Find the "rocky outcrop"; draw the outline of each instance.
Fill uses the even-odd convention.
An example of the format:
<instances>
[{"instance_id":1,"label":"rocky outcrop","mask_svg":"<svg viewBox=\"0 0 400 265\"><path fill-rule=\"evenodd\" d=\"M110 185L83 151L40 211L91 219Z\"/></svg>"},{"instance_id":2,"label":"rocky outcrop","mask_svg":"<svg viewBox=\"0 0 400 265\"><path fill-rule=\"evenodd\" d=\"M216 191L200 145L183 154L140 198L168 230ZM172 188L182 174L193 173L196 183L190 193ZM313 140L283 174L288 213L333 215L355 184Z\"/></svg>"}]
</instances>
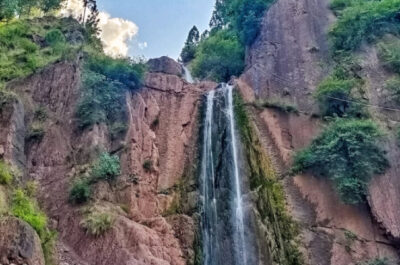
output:
<instances>
[{"instance_id":1,"label":"rocky outcrop","mask_svg":"<svg viewBox=\"0 0 400 265\"><path fill-rule=\"evenodd\" d=\"M21 265L43 265L45 264L40 240L38 236L31 226L23 221L12 217L0 218L0 263L6 265L10 264Z\"/></svg>"},{"instance_id":2,"label":"rocky outcrop","mask_svg":"<svg viewBox=\"0 0 400 265\"><path fill-rule=\"evenodd\" d=\"M183 68L181 64L178 63L174 60L166 56L161 57L153 59L151 59L146 63L149 67L149 71L152 72L163 73L173 75L182 76L183 72Z\"/></svg>"},{"instance_id":3,"label":"rocky outcrop","mask_svg":"<svg viewBox=\"0 0 400 265\"><path fill-rule=\"evenodd\" d=\"M24 136L16 142L25 147L21 167L25 173L24 180L35 180L39 182L38 198L50 218L51 226L58 231L57 253L59 261L71 264L140 264L181 265L193 262L194 257L193 244L196 224L191 217L182 213L178 215L170 210L176 196L176 187L182 181L182 177L190 171L187 166L195 159L198 110L200 99L204 92L215 87L214 83L189 84L176 75L160 73L149 73L146 78L144 87L139 90L126 93L126 106L128 114L127 133L123 138L112 140L105 124L97 124L93 128L82 131L75 124L75 109L80 96L80 71L79 62L60 62L26 79L10 83L7 87L23 99L20 104L22 111L15 112L16 107L10 109L7 120L10 124L13 119L12 113L19 113L18 119L29 128L33 118L34 111L40 106L46 109L48 118L42 123L45 133L41 139L25 142ZM122 172L116 183L101 182L94 186L93 199L85 208L101 208L114 216L114 223L111 229L99 238L86 234L80 224L83 217L82 207L71 205L68 201L69 188L75 177L84 172L88 162L93 160L98 149L107 150L120 156ZM8 144L5 150L14 150L16 145ZM160 69L171 69L171 65L162 65ZM16 136L15 130L9 133L11 138ZM145 162L152 166L145 168ZM180 232L183 227L187 233ZM168 211L168 218L163 217Z\"/></svg>"},{"instance_id":4,"label":"rocky outcrop","mask_svg":"<svg viewBox=\"0 0 400 265\"><path fill-rule=\"evenodd\" d=\"M295 104L299 111L298 115L270 109L247 106L264 147L273 159L275 166L284 176L290 166L293 152L307 146L322 129L323 122L312 115L317 109L312 94L318 84L329 72L329 57L326 32L334 18L328 7L329 1L297 0L278 0L265 15L262 25L261 33L247 53L247 67L245 72L236 83L245 101L249 103L259 101L270 100ZM309 176L286 177L283 181L289 204L289 209L302 228L303 251L307 264L325 264L346 265L377 257L388 257L393 263L398 260L396 243L391 238L397 239L399 229L395 221L399 212L395 189L398 190L397 179L398 173L397 169L398 151L392 138L387 144L388 156L392 166L385 175L376 177L371 181L369 203L371 208L345 205L341 203L330 183L325 180ZM367 80L368 91L373 102L380 105L383 101L382 84L387 75L382 74L377 58L368 58L362 74ZM376 53L370 50L364 53L369 57L376 57ZM372 113L382 118L379 111L374 110ZM357 237L349 239L352 232ZM395 120L395 116L391 112L390 117Z\"/></svg>"},{"instance_id":5,"label":"rocky outcrop","mask_svg":"<svg viewBox=\"0 0 400 265\"><path fill-rule=\"evenodd\" d=\"M318 84L324 74L328 72L326 64L328 56L328 48L326 32L330 23L334 18L328 7L330 0L303 0L299 1L285 0L279 0L270 7L262 22L262 28L260 34L248 51L246 61L247 67L242 79L252 87L257 97L263 99L267 98L276 99L297 105L303 111L311 111L315 108L311 94Z\"/></svg>"}]
</instances>

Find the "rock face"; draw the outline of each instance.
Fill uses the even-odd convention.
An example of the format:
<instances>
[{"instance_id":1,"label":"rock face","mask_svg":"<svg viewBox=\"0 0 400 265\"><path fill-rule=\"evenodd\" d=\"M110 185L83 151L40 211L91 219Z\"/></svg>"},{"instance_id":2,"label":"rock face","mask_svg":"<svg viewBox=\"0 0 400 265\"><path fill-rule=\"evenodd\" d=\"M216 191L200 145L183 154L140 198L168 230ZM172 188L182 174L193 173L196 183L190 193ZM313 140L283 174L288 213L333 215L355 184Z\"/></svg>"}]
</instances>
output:
<instances>
[{"instance_id":1,"label":"rock face","mask_svg":"<svg viewBox=\"0 0 400 265\"><path fill-rule=\"evenodd\" d=\"M309 115L317 110L312 94L318 84L329 72L327 30L334 18L328 7L328 1L299 0L278 0L265 15L260 35L248 51L246 72L236 82L245 101L250 102L257 100L273 100L295 104L299 108L300 114L290 114L271 109L259 109L248 107L250 113L264 147L269 153L277 168L284 174L290 166L293 152L307 146L322 129L322 121ZM284 179L284 183L290 210L302 227L301 239L307 264L326 264L343 265L352 264L377 257L388 257L394 265L398 260L396 243L399 239L400 231L396 221L400 212L396 191L400 188L398 179L399 171L398 165L399 151L393 138L387 142L388 157L392 165L385 175L375 177L370 184L369 207L350 206L341 203L329 182L312 176L299 176ZM391 76L380 67L374 50L367 47L361 53L364 57L362 74L366 81L368 96L373 104L384 104L382 87L383 81ZM398 118L393 112L383 116L381 111L373 110L372 114L395 125ZM357 236L355 240L349 240L349 230Z\"/></svg>"},{"instance_id":2,"label":"rock face","mask_svg":"<svg viewBox=\"0 0 400 265\"><path fill-rule=\"evenodd\" d=\"M287 0L278 0L271 7L264 18L262 24L262 29L259 36L248 52L246 62L248 68L242 77L253 89L258 98L279 99L297 105L302 111L310 111L314 108L311 93L327 71L322 65L326 60L328 48L326 32L333 16L329 9L329 0L303 0L299 1Z\"/></svg>"},{"instance_id":3,"label":"rock face","mask_svg":"<svg viewBox=\"0 0 400 265\"><path fill-rule=\"evenodd\" d=\"M80 131L75 124L75 112L80 93L80 71L79 62L71 63L62 62L54 65L26 79L10 83L9 87L23 99L23 103L15 103L1 120L5 124L17 124L19 129L10 130L6 139L17 139L3 143L5 154L21 152L18 147L22 145L22 158L12 156L7 160L22 161L20 168L25 172L24 179L38 180L40 189L38 192L39 200L49 216L51 225L58 231L57 253L59 261L71 264L94 264L177 265L192 264L194 257L193 244L196 225L193 217L183 214L177 215L170 209L176 196L176 187L184 176L192 169L186 167L195 159L196 152L198 107L203 93L215 87L214 83L208 82L195 85L189 84L176 75L161 73L148 73L143 89L126 93L126 105L129 115L127 132L125 138L112 141L106 125L100 124L96 125L91 129ZM98 148L108 150L120 156L122 174L114 184L98 183L94 188L93 200L87 207L99 207L113 214L115 220L112 228L99 238L86 234L80 224L83 216L81 207L71 205L68 201L69 188L75 176L84 170ZM17 130L25 130L24 119L28 125L32 119L32 114L37 106L44 106L48 112L48 118L44 124L45 134L40 141L25 141L24 137L17 137ZM180 64L170 62L158 64L159 70L178 74ZM151 169L145 169L143 165L147 161L151 161Z\"/></svg>"},{"instance_id":4,"label":"rock face","mask_svg":"<svg viewBox=\"0 0 400 265\"><path fill-rule=\"evenodd\" d=\"M0 218L0 263L8 265L9 264L22 265L26 264L33 265L43 265L45 264L40 241L39 237L33 229L26 223L16 218L10 217Z\"/></svg>"},{"instance_id":5,"label":"rock face","mask_svg":"<svg viewBox=\"0 0 400 265\"><path fill-rule=\"evenodd\" d=\"M152 72L163 73L173 75L181 76L183 73L183 67L178 63L174 60L166 56L161 57L153 59L150 59L147 63L149 67L149 71Z\"/></svg>"}]
</instances>

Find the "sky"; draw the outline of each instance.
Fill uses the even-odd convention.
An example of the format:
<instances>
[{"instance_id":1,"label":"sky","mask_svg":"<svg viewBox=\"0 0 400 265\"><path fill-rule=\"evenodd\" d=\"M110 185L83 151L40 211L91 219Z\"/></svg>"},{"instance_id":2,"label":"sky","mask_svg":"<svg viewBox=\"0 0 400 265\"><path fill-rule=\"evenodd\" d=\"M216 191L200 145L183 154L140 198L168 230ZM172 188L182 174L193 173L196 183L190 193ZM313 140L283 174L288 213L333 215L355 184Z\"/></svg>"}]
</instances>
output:
<instances>
[{"instance_id":1,"label":"sky","mask_svg":"<svg viewBox=\"0 0 400 265\"><path fill-rule=\"evenodd\" d=\"M112 18L117 18L120 20L114 20L114 24L122 22L125 23L131 22L137 27L135 28L129 23L131 31L126 37L127 47L128 49L127 54L134 57L143 56L147 59L159 57L165 55L177 59L185 41L190 28L195 25L199 28L200 32L208 28L208 24L211 16L215 0L113 0L97 0L100 11L104 11Z\"/></svg>"}]
</instances>

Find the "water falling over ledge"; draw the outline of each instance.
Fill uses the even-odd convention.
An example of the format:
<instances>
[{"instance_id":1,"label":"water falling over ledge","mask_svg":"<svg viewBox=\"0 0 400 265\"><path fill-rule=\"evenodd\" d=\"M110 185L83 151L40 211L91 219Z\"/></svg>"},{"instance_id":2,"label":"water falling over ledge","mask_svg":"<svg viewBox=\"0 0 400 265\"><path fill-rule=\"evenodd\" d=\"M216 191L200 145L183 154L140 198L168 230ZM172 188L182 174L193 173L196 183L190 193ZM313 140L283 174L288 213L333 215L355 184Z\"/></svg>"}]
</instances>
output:
<instances>
[{"instance_id":1,"label":"water falling over ledge","mask_svg":"<svg viewBox=\"0 0 400 265\"><path fill-rule=\"evenodd\" d=\"M200 173L202 214L201 223L203 250L203 265L250 265L254 264L255 251L248 234L253 234L249 225L248 214L245 210L243 199L244 190L242 186L243 182L239 162L240 157L235 125L233 94L233 87L222 83L218 89L207 93L202 136L201 175Z\"/></svg>"}]
</instances>

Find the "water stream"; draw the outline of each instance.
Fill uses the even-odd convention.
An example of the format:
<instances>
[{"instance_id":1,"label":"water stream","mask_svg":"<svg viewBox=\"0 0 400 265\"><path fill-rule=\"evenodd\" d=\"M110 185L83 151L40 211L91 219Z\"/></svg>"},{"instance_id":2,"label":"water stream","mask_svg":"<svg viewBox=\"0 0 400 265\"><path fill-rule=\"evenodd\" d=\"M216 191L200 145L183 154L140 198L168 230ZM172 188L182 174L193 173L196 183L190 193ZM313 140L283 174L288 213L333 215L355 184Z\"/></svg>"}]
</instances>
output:
<instances>
[{"instance_id":1,"label":"water stream","mask_svg":"<svg viewBox=\"0 0 400 265\"><path fill-rule=\"evenodd\" d=\"M243 201L242 179L240 173L238 148L236 135L232 86L222 83L218 89L207 93L204 120L203 135L203 145L201 167L201 189L202 217L201 222L203 249L203 265L252 265L249 261L248 245L245 233L246 228Z\"/></svg>"}]
</instances>

